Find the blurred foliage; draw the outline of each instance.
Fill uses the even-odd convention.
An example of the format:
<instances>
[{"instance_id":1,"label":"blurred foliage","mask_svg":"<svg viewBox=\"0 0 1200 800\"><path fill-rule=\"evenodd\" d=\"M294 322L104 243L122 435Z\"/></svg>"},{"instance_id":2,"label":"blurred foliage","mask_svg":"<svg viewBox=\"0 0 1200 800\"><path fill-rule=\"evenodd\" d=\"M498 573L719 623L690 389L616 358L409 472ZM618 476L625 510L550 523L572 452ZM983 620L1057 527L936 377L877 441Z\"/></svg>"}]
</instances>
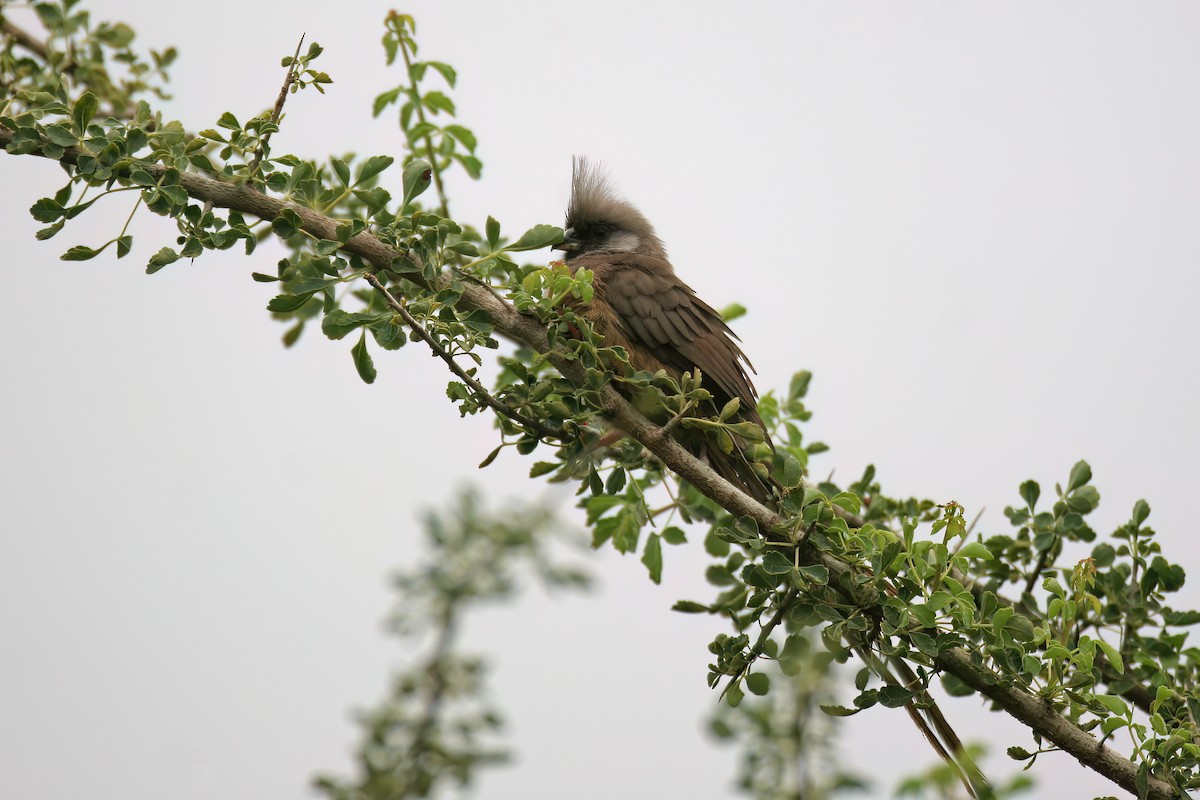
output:
<instances>
[{"instance_id":1,"label":"blurred foliage","mask_svg":"<svg viewBox=\"0 0 1200 800\"><path fill-rule=\"evenodd\" d=\"M471 785L480 767L506 762L510 754L497 740L503 723L500 713L486 700L484 660L457 650L464 619L471 611L511 600L531 575L550 589L583 589L590 583L586 572L578 566L561 563L552 551L556 540L563 543L562 524L542 505L517 506L499 514L483 510L478 494L465 492L444 512L427 514L424 523L427 551L420 565L394 575L397 600L388 627L411 654L424 642L424 651L392 679L391 692L380 704L358 715L364 737L356 753L359 774L351 780L322 775L314 785L331 800L397 800L430 797L445 787Z\"/></svg>"},{"instance_id":2,"label":"blurred foliage","mask_svg":"<svg viewBox=\"0 0 1200 800\"><path fill-rule=\"evenodd\" d=\"M594 545L637 554L653 581L668 569L667 546L698 540L713 558L706 575L714 596L679 601L677 611L715 615L729 624L710 644L707 677L732 710L718 716L718 730L746 747L740 786L753 797L774 797L788 765L804 770L795 786L829 794L856 783L836 768L810 768L815 705L836 718L879 706L931 713L935 677L951 696L974 691L936 666L939 655L961 650L1004 687L1026 693L1132 758L1138 767L1137 794L1146 797L1151 776L1182 791L1200 786L1200 652L1186 640L1200 613L1169 604L1186 579L1147 523L1151 507L1139 500L1125 523L1104 539L1088 523L1101 498L1087 462L1077 463L1046 499L1033 479L1020 484L1006 531L975 531L957 502L889 496L872 466L848 484L810 478L810 459L829 449L806 434L809 373L797 372L786 391L765 393L759 410L777 447L773 450L724 410L708 417L698 376L634 373L621 349L607 347L576 312L592 298L591 275L561 265L520 264L517 255L559 242L561 230L545 224L508 239L492 216L476 226L451 218L444 177L455 169L476 180L483 172L475 134L457 121L454 69L443 62L419 60L413 19L389 13L382 42L390 65L403 68L399 82L376 98L374 114L393 108L406 145L398 171L392 155L305 157L274 153L269 136L287 121L281 104L251 116L233 109L196 134L155 110L174 50L136 54L133 30L124 24L94 24L76 0L33 4L45 33L32 44L5 21L0 60L0 122L7 152L60 160L68 183L30 208L47 240L103 198L127 196L131 221L142 206L177 222L179 239L148 258L147 272L240 243L248 254L271 235L285 246L275 270L252 275L279 288L267 309L287 326L283 342L291 347L311 323L335 341L357 334L349 353L357 373L369 384L378 374L371 346L389 351L422 340L460 368L445 390L463 415L495 410L500 443L480 466L492 464L505 449L532 456L531 476L575 485ZM745 458L771 470L780 489L772 504L784 521L770 531L731 513L668 471L635 440L607 437L599 392L614 383L649 417L671 420L724 446L746 440ZM363 782L322 784L338 798L372 785L431 786L444 772L462 780L494 754L473 738L493 725L486 711L467 717L469 731L444 753L402 752L389 744L396 729L412 734L411 699L427 696L432 678L469 695L477 685L478 669L465 660L399 681L394 703L368 719ZM584 381L563 378L547 354L521 347L503 354L485 390L480 351L499 348L492 319L460 302L467 285L480 286L545 324L558 358L579 363ZM256 220L194 200L180 181L191 173L269 194L291 204L272 219ZM315 66L321 47L283 58L285 97L333 81ZM129 221L107 242L67 249L64 260L89 260L113 246L119 259L135 248ZM853 699L833 703L823 664L859 663ZM380 270L345 247L366 232L401 254ZM444 630L447 600L428 593L416 619ZM1052 748L1035 728L1032 751L1013 744L1008 754L1030 765ZM333 239L315 237L304 220L310 211L338 221ZM508 582L496 576L492 588L462 582L464 598L496 598ZM1003 793L972 777L970 753L963 751L960 775L984 797ZM416 595L435 590L432 573L405 588ZM928 790L945 782L937 769L917 782ZM370 277L393 296L404 313L361 279ZM503 526L498 549L517 533Z\"/></svg>"}]
</instances>

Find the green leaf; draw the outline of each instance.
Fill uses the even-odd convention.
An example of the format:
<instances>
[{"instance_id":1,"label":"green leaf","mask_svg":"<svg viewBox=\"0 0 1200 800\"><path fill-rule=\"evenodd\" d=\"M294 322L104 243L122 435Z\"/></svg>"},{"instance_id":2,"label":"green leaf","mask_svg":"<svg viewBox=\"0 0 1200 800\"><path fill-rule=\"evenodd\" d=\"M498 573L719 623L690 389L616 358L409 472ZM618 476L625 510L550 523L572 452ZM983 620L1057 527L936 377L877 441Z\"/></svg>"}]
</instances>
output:
<instances>
[{"instance_id":1,"label":"green leaf","mask_svg":"<svg viewBox=\"0 0 1200 800\"><path fill-rule=\"evenodd\" d=\"M424 64L434 69L441 75L448 85L452 88L456 87L457 74L454 68L450 65L445 63L434 61L429 61Z\"/></svg>"},{"instance_id":2,"label":"green leaf","mask_svg":"<svg viewBox=\"0 0 1200 800\"><path fill-rule=\"evenodd\" d=\"M792 560L777 550L770 550L763 556L762 565L763 569L769 574L774 575L782 575L790 573L795 567Z\"/></svg>"},{"instance_id":3,"label":"green leaf","mask_svg":"<svg viewBox=\"0 0 1200 800\"><path fill-rule=\"evenodd\" d=\"M674 526L670 526L663 530L662 535L663 540L669 544L676 545L686 543L686 535L684 531L678 527Z\"/></svg>"},{"instance_id":4,"label":"green leaf","mask_svg":"<svg viewBox=\"0 0 1200 800\"><path fill-rule=\"evenodd\" d=\"M349 186L350 176L350 170L348 165L342 160L335 158L331 158L331 165L336 175L343 186Z\"/></svg>"},{"instance_id":5,"label":"green leaf","mask_svg":"<svg viewBox=\"0 0 1200 800\"><path fill-rule=\"evenodd\" d=\"M535 226L527 231L516 241L504 247L503 251L524 251L540 249L562 241L563 233L562 229L549 225L541 224Z\"/></svg>"},{"instance_id":6,"label":"green leaf","mask_svg":"<svg viewBox=\"0 0 1200 800\"><path fill-rule=\"evenodd\" d=\"M415 159L405 166L402 179L404 192L402 206L406 206L428 189L432 180L432 165L424 159Z\"/></svg>"},{"instance_id":7,"label":"green leaf","mask_svg":"<svg viewBox=\"0 0 1200 800\"><path fill-rule=\"evenodd\" d=\"M797 487L801 484L803 477L803 469L800 463L794 456L788 455L785 460L784 466L783 483L786 488L793 488Z\"/></svg>"},{"instance_id":8,"label":"green leaf","mask_svg":"<svg viewBox=\"0 0 1200 800\"><path fill-rule=\"evenodd\" d=\"M34 219L40 222L47 223L51 223L57 220L63 215L65 210L61 204L51 198L41 198L34 203L29 210Z\"/></svg>"},{"instance_id":9,"label":"green leaf","mask_svg":"<svg viewBox=\"0 0 1200 800\"><path fill-rule=\"evenodd\" d=\"M456 112L455 106L452 100L442 92L438 91L433 91L425 94L422 98L422 104L429 110L436 113L441 112L454 116Z\"/></svg>"},{"instance_id":10,"label":"green leaf","mask_svg":"<svg viewBox=\"0 0 1200 800\"><path fill-rule=\"evenodd\" d=\"M805 397L812 377L812 373L808 371L801 371L794 374L790 382L788 394L789 401L794 401Z\"/></svg>"},{"instance_id":11,"label":"green leaf","mask_svg":"<svg viewBox=\"0 0 1200 800\"><path fill-rule=\"evenodd\" d=\"M282 294L273 298L268 304L267 309L272 312L281 313L287 313L298 309L311 299L312 294Z\"/></svg>"},{"instance_id":12,"label":"green leaf","mask_svg":"<svg viewBox=\"0 0 1200 800\"><path fill-rule=\"evenodd\" d=\"M359 341L352 349L352 355L356 369L359 375L364 382L371 385L377 377L377 373L367 347L366 330L363 330Z\"/></svg>"},{"instance_id":13,"label":"green leaf","mask_svg":"<svg viewBox=\"0 0 1200 800\"><path fill-rule=\"evenodd\" d=\"M864 709L851 709L838 705L820 705L821 710L827 715L837 717L847 717L852 716Z\"/></svg>"},{"instance_id":14,"label":"green leaf","mask_svg":"<svg viewBox=\"0 0 1200 800\"><path fill-rule=\"evenodd\" d=\"M1101 695L1099 694L1094 697L1099 703L1112 713L1118 716L1127 717L1129 709L1127 705L1123 699L1114 695Z\"/></svg>"},{"instance_id":15,"label":"green leaf","mask_svg":"<svg viewBox=\"0 0 1200 800\"><path fill-rule=\"evenodd\" d=\"M725 322L730 322L743 316L747 313L747 309L742 304L734 303L727 306L720 311L720 315Z\"/></svg>"},{"instance_id":16,"label":"green leaf","mask_svg":"<svg viewBox=\"0 0 1200 800\"><path fill-rule=\"evenodd\" d=\"M482 162L474 156L456 153L452 153L451 157L460 163L471 178L477 180L481 176L482 168Z\"/></svg>"},{"instance_id":17,"label":"green leaf","mask_svg":"<svg viewBox=\"0 0 1200 800\"><path fill-rule=\"evenodd\" d=\"M824 585L828 583L829 577L828 569L822 565L801 565L798 569L800 574L810 582L819 585Z\"/></svg>"},{"instance_id":18,"label":"green leaf","mask_svg":"<svg viewBox=\"0 0 1200 800\"><path fill-rule=\"evenodd\" d=\"M375 320L374 315L357 313L350 313L340 309L336 309L324 315L321 326L323 333L332 340L340 340L354 330Z\"/></svg>"},{"instance_id":19,"label":"green leaf","mask_svg":"<svg viewBox=\"0 0 1200 800\"><path fill-rule=\"evenodd\" d=\"M560 465L554 462L537 462L531 467L529 475L532 479L555 471Z\"/></svg>"},{"instance_id":20,"label":"green leaf","mask_svg":"<svg viewBox=\"0 0 1200 800\"><path fill-rule=\"evenodd\" d=\"M76 103L72 113L72 117L77 129L81 135L84 135L88 126L94 117L99 105L97 98L89 91L83 94Z\"/></svg>"},{"instance_id":21,"label":"green leaf","mask_svg":"<svg viewBox=\"0 0 1200 800\"><path fill-rule=\"evenodd\" d=\"M117 247L117 254L118 258L122 258L131 251L132 243L132 236L121 236L116 239Z\"/></svg>"},{"instance_id":22,"label":"green leaf","mask_svg":"<svg viewBox=\"0 0 1200 800\"><path fill-rule=\"evenodd\" d=\"M1139 499L1134 506L1132 517L1135 526L1139 526L1147 519L1150 514L1150 508L1147 502L1143 499Z\"/></svg>"},{"instance_id":23,"label":"green leaf","mask_svg":"<svg viewBox=\"0 0 1200 800\"><path fill-rule=\"evenodd\" d=\"M59 258L65 261L82 261L91 259L100 254L104 248L95 249L80 245L72 247Z\"/></svg>"},{"instance_id":24,"label":"green leaf","mask_svg":"<svg viewBox=\"0 0 1200 800\"><path fill-rule=\"evenodd\" d=\"M656 584L661 584L661 579L663 562L660 535L652 532L647 538L641 561L647 568L651 580Z\"/></svg>"},{"instance_id":25,"label":"green leaf","mask_svg":"<svg viewBox=\"0 0 1200 800\"><path fill-rule=\"evenodd\" d=\"M80 136L75 133L65 124L58 124L46 127L44 132L47 139L51 142L62 147L69 147L78 144Z\"/></svg>"},{"instance_id":26,"label":"green leaf","mask_svg":"<svg viewBox=\"0 0 1200 800\"><path fill-rule=\"evenodd\" d=\"M1029 760L1033 755L1023 748L1016 746L1009 746L1006 751L1009 757L1015 760Z\"/></svg>"},{"instance_id":27,"label":"green leaf","mask_svg":"<svg viewBox=\"0 0 1200 800\"><path fill-rule=\"evenodd\" d=\"M487 241L489 249L494 251L498 246L500 235L500 224L493 216L488 216L485 228Z\"/></svg>"},{"instance_id":28,"label":"green leaf","mask_svg":"<svg viewBox=\"0 0 1200 800\"><path fill-rule=\"evenodd\" d=\"M263 273L253 272L251 278L257 282L277 282L281 279L279 277Z\"/></svg>"},{"instance_id":29,"label":"green leaf","mask_svg":"<svg viewBox=\"0 0 1200 800\"><path fill-rule=\"evenodd\" d=\"M1124 674L1123 660L1119 651L1112 645L1100 639L1095 639L1095 644L1099 647L1115 670L1120 674Z\"/></svg>"},{"instance_id":30,"label":"green leaf","mask_svg":"<svg viewBox=\"0 0 1200 800\"><path fill-rule=\"evenodd\" d=\"M445 126L444 130L455 139L459 141L469 152L473 154L477 145L477 141L475 135L468 129L460 125L452 124Z\"/></svg>"},{"instance_id":31,"label":"green leaf","mask_svg":"<svg viewBox=\"0 0 1200 800\"><path fill-rule=\"evenodd\" d=\"M847 492L840 492L829 501L834 505L839 506L851 514L858 515L861 509L861 500L857 495Z\"/></svg>"},{"instance_id":32,"label":"green leaf","mask_svg":"<svg viewBox=\"0 0 1200 800\"><path fill-rule=\"evenodd\" d=\"M885 685L880 688L877 695L880 704L889 708L897 708L905 705L912 701L915 695L909 690L897 685Z\"/></svg>"},{"instance_id":33,"label":"green leaf","mask_svg":"<svg viewBox=\"0 0 1200 800\"><path fill-rule=\"evenodd\" d=\"M703 604L693 601L680 600L673 605L671 610L683 613L710 613L710 608Z\"/></svg>"},{"instance_id":34,"label":"green leaf","mask_svg":"<svg viewBox=\"0 0 1200 800\"><path fill-rule=\"evenodd\" d=\"M1090 482L1092 475L1090 467L1086 461L1081 460L1073 466L1070 474L1067 491L1071 492L1085 485Z\"/></svg>"},{"instance_id":35,"label":"green leaf","mask_svg":"<svg viewBox=\"0 0 1200 800\"><path fill-rule=\"evenodd\" d=\"M362 165L353 186L358 186L370 179L381 173L393 164L395 160L392 156L372 156Z\"/></svg>"},{"instance_id":36,"label":"green leaf","mask_svg":"<svg viewBox=\"0 0 1200 800\"><path fill-rule=\"evenodd\" d=\"M165 266L178 260L180 256L172 248L164 247L153 256L150 259L146 268L146 274L154 274Z\"/></svg>"},{"instance_id":37,"label":"green leaf","mask_svg":"<svg viewBox=\"0 0 1200 800\"><path fill-rule=\"evenodd\" d=\"M495 448L478 466L479 469L485 468L493 462L499 454L503 448L503 444Z\"/></svg>"},{"instance_id":38,"label":"green leaf","mask_svg":"<svg viewBox=\"0 0 1200 800\"><path fill-rule=\"evenodd\" d=\"M745 682L747 687L752 694L759 696L764 696L769 692L770 684L770 679L768 675L764 673L754 673L746 676Z\"/></svg>"},{"instance_id":39,"label":"green leaf","mask_svg":"<svg viewBox=\"0 0 1200 800\"><path fill-rule=\"evenodd\" d=\"M1040 486L1036 481L1028 480L1021 484L1019 489L1020 495L1030 509L1033 510L1040 495Z\"/></svg>"},{"instance_id":40,"label":"green leaf","mask_svg":"<svg viewBox=\"0 0 1200 800\"><path fill-rule=\"evenodd\" d=\"M980 542L970 542L965 545L958 551L958 555L967 558L972 558L984 560L993 560L994 556L988 548Z\"/></svg>"}]
</instances>

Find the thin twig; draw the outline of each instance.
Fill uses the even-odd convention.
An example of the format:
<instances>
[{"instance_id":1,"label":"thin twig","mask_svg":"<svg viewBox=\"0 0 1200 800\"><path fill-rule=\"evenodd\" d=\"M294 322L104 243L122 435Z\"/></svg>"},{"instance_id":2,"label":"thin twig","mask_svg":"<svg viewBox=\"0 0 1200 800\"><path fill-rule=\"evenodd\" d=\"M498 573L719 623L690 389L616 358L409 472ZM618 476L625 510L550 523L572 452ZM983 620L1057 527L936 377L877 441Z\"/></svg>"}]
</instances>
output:
<instances>
[{"instance_id":1,"label":"thin twig","mask_svg":"<svg viewBox=\"0 0 1200 800\"><path fill-rule=\"evenodd\" d=\"M384 298L388 305L402 317L409 326L448 366L457 377L466 383L479 399L492 409L517 423L528 430L535 432L540 438L564 441L570 438L562 428L554 427L528 417L501 402L487 391L479 382L460 367L449 352L445 350L393 294L386 287L373 273L366 273L364 277Z\"/></svg>"},{"instance_id":2,"label":"thin twig","mask_svg":"<svg viewBox=\"0 0 1200 800\"><path fill-rule=\"evenodd\" d=\"M448 203L438 163L437 154L434 148L431 135L428 126L424 136L434 184L439 200L441 217L449 217ZM405 35L398 35L399 46L405 65L414 108L421 126L427 126L427 122L420 93L412 73L412 65Z\"/></svg>"},{"instance_id":3,"label":"thin twig","mask_svg":"<svg viewBox=\"0 0 1200 800\"><path fill-rule=\"evenodd\" d=\"M278 126L290 88L295 81L299 62L299 54L306 34L302 33L273 109L270 120L273 125ZM263 159L268 143L273 131L269 129L259 140L258 144L248 170L249 179L253 180Z\"/></svg>"}]
</instances>

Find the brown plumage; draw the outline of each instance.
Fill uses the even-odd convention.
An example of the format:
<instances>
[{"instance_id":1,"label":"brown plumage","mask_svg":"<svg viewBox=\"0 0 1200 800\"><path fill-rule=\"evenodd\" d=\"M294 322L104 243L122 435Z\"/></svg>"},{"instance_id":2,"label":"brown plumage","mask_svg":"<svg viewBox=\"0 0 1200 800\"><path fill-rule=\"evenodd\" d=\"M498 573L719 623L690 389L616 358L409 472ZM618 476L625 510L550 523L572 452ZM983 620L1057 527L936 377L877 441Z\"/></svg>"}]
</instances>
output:
<instances>
[{"instance_id":1,"label":"brown plumage","mask_svg":"<svg viewBox=\"0 0 1200 800\"><path fill-rule=\"evenodd\" d=\"M757 411L757 393L747 373L754 370L719 313L696 296L695 292L678 278L652 225L634 206L617 196L602 174L582 159L575 160L572 193L567 212L564 242L555 248L566 252L566 263L572 270L585 268L593 272L594 298L582 311L608 346L623 346L634 369L655 372L662 369L677 379L699 367L703 385L713 396L713 407L702 411L711 416L733 398L739 399L738 421L751 421L763 427ZM693 431L679 434L681 442L706 459L725 478L762 502L771 491L740 452L726 453Z\"/></svg>"}]
</instances>

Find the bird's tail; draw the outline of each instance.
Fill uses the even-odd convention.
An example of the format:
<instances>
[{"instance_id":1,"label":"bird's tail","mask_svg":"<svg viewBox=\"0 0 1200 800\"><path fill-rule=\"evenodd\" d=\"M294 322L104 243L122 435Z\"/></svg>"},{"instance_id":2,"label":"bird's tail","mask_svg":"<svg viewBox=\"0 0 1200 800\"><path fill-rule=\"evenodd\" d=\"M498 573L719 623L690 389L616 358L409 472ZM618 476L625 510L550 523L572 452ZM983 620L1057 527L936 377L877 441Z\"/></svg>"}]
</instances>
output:
<instances>
[{"instance_id":1,"label":"bird's tail","mask_svg":"<svg viewBox=\"0 0 1200 800\"><path fill-rule=\"evenodd\" d=\"M760 503L767 504L776 488L773 479L765 478L754 469L755 463L736 445L731 453L727 453L720 449L717 444L709 440L700 454L717 473Z\"/></svg>"}]
</instances>

